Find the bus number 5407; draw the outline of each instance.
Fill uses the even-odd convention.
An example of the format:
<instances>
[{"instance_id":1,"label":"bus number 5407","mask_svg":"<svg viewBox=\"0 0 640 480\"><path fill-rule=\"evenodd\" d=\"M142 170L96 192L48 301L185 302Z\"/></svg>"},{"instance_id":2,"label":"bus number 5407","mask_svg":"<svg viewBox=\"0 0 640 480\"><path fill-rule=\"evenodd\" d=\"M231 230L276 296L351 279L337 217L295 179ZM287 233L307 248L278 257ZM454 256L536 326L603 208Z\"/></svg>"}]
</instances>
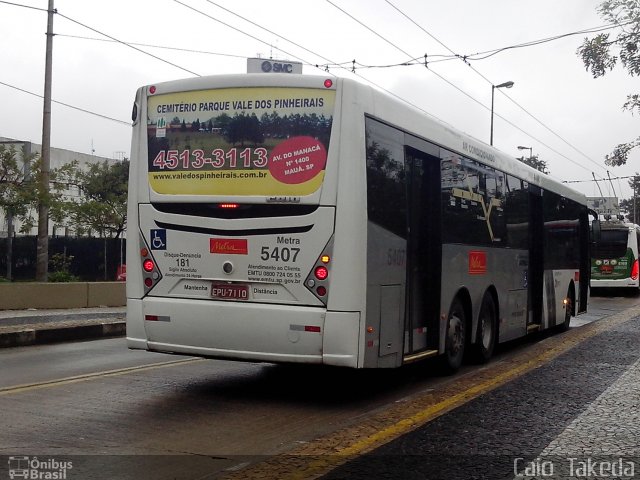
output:
<instances>
[{"instance_id":1,"label":"bus number 5407","mask_svg":"<svg viewBox=\"0 0 640 480\"><path fill-rule=\"evenodd\" d=\"M297 257L300 251L300 248L279 247L275 247L271 248L267 246L263 246L261 250L261 260L266 261L272 259L276 261L290 262L296 262Z\"/></svg>"}]
</instances>

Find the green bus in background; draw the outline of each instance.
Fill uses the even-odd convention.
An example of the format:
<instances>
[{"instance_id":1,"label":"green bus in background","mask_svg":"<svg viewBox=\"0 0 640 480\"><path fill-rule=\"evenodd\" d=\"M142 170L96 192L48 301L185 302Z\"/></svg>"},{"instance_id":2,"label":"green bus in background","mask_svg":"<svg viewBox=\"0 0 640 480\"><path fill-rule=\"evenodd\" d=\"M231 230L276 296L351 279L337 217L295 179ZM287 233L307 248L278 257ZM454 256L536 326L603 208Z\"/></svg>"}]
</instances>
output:
<instances>
[{"instance_id":1,"label":"green bus in background","mask_svg":"<svg viewBox=\"0 0 640 480\"><path fill-rule=\"evenodd\" d=\"M601 235L599 240L594 243L591 255L591 288L612 287L620 287L640 289L639 273L638 248L640 241L640 226L632 223L628 223L618 219L607 219L601 223Z\"/></svg>"}]
</instances>

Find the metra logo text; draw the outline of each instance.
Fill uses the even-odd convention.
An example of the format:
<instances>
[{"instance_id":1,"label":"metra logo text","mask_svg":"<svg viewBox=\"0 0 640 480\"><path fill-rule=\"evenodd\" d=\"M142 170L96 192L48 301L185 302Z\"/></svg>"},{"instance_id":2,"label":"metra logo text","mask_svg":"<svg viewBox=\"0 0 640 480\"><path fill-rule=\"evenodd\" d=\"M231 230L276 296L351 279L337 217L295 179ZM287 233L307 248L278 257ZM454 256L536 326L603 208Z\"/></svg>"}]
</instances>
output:
<instances>
[{"instance_id":1,"label":"metra logo text","mask_svg":"<svg viewBox=\"0 0 640 480\"><path fill-rule=\"evenodd\" d=\"M248 243L246 239L220 239L210 238L210 253L223 254L231 254L248 255Z\"/></svg>"}]
</instances>

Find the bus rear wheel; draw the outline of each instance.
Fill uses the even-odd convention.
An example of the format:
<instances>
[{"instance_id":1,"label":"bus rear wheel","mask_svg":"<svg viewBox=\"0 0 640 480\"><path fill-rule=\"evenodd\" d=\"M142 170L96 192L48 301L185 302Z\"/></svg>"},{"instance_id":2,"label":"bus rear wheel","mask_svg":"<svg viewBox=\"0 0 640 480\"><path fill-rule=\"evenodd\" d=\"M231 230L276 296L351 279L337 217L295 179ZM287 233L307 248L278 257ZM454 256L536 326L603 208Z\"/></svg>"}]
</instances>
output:
<instances>
[{"instance_id":1,"label":"bus rear wheel","mask_svg":"<svg viewBox=\"0 0 640 480\"><path fill-rule=\"evenodd\" d=\"M492 356L495 346L497 326L497 317L495 303L490 293L486 292L483 298L479 314L476 340L472 352L474 361L478 363L486 363Z\"/></svg>"},{"instance_id":2,"label":"bus rear wheel","mask_svg":"<svg viewBox=\"0 0 640 480\"><path fill-rule=\"evenodd\" d=\"M455 299L452 304L448 315L446 331L445 348L445 352L443 358L443 367L447 373L454 373L459 369L463 362L466 340L466 318L463 306L459 299Z\"/></svg>"}]
</instances>

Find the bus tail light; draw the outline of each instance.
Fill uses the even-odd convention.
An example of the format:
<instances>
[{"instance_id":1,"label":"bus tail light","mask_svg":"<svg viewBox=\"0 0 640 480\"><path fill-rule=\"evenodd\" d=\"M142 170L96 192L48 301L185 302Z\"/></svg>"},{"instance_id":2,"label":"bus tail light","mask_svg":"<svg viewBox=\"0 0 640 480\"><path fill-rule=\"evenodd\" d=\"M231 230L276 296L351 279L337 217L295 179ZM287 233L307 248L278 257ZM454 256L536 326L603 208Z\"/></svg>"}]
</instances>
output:
<instances>
[{"instance_id":1,"label":"bus tail light","mask_svg":"<svg viewBox=\"0 0 640 480\"><path fill-rule=\"evenodd\" d=\"M140 235L140 252L142 275L145 296L155 286L162 277L159 269L143 236Z\"/></svg>"},{"instance_id":2,"label":"bus tail light","mask_svg":"<svg viewBox=\"0 0 640 480\"><path fill-rule=\"evenodd\" d=\"M634 280L638 279L639 271L639 261L640 260L636 259L633 264L631 274L631 278Z\"/></svg>"},{"instance_id":3,"label":"bus tail light","mask_svg":"<svg viewBox=\"0 0 640 480\"><path fill-rule=\"evenodd\" d=\"M333 238L332 238L319 256L305 281L305 286L325 305L327 304L332 256Z\"/></svg>"},{"instance_id":4,"label":"bus tail light","mask_svg":"<svg viewBox=\"0 0 640 480\"><path fill-rule=\"evenodd\" d=\"M327 279L328 277L328 270L326 266L322 265L315 268L314 273L315 276L318 280L323 281Z\"/></svg>"}]
</instances>

